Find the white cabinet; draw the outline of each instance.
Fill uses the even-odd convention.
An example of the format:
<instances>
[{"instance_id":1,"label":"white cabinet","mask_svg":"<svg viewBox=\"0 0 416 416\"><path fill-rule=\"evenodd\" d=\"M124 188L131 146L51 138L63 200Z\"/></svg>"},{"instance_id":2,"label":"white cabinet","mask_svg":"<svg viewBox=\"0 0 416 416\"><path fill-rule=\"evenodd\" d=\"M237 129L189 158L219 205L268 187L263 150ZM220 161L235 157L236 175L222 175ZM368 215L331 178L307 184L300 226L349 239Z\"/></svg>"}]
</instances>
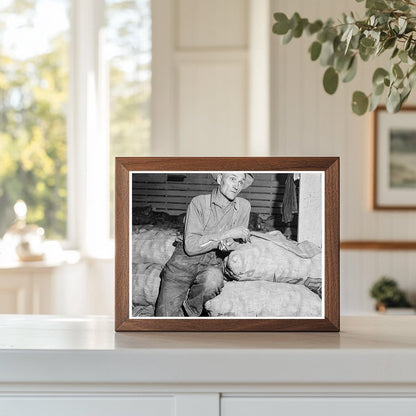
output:
<instances>
[{"instance_id":1,"label":"white cabinet","mask_svg":"<svg viewBox=\"0 0 416 416\"><path fill-rule=\"evenodd\" d=\"M9 416L20 416L29 413L33 415L84 416L116 416L123 415L146 416L175 416L175 398L171 396L141 397L103 397L91 395L87 397L71 396L64 397L46 396L40 397L32 397L0 398L0 408L3 414Z\"/></svg>"},{"instance_id":2,"label":"white cabinet","mask_svg":"<svg viewBox=\"0 0 416 416\"><path fill-rule=\"evenodd\" d=\"M266 416L288 415L297 416L349 416L353 415L380 416L389 416L396 414L403 416L414 416L416 412L416 398L330 398L326 397L314 398L298 397L294 398L274 397L242 397L236 398L224 397L218 400L219 396L214 394L180 394L143 396L139 395L97 395L91 394L84 397L75 394L66 396L60 395L38 395L38 397L27 397L19 395L13 398L7 397L0 397L0 409L9 416L20 416L30 411L32 415L43 415L58 414L62 416L117 416L121 414L128 414L139 416L249 416L257 415Z\"/></svg>"},{"instance_id":3,"label":"white cabinet","mask_svg":"<svg viewBox=\"0 0 416 416\"><path fill-rule=\"evenodd\" d=\"M416 413L416 398L359 398L355 397L349 398L331 398L327 397L315 398L295 397L297 398L251 397L232 398L226 397L221 400L221 416L249 416L258 415L265 416L288 415L329 416L348 416L355 415L378 416L390 416L396 414L402 416L414 416Z\"/></svg>"}]
</instances>

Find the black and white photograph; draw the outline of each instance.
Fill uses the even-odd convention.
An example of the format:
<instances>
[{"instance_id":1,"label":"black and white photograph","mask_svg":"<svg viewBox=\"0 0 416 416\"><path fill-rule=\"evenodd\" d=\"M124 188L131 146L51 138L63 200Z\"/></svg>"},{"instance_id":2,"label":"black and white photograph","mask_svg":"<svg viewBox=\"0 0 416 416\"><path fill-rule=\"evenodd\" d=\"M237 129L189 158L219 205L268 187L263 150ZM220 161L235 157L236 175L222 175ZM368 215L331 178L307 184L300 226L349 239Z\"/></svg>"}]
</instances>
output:
<instances>
[{"instance_id":1,"label":"black and white photograph","mask_svg":"<svg viewBox=\"0 0 416 416\"><path fill-rule=\"evenodd\" d=\"M163 318L289 318L324 318L324 209L324 173L320 171L285 172L227 171L203 172L130 172L130 319Z\"/></svg>"}]
</instances>

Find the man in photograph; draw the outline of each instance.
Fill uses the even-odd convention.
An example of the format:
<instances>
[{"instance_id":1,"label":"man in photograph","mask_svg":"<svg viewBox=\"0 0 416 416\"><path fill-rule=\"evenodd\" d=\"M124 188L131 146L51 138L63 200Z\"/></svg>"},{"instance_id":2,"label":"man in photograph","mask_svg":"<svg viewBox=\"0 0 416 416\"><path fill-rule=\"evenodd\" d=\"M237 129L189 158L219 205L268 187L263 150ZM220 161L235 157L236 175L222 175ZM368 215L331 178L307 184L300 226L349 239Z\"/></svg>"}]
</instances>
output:
<instances>
[{"instance_id":1,"label":"man in photograph","mask_svg":"<svg viewBox=\"0 0 416 416\"><path fill-rule=\"evenodd\" d=\"M251 205L248 201L237 196L243 190L251 185L254 179L253 174L241 172L226 172L211 174L218 186L210 194L197 196L192 199L187 210L183 240L177 241L175 251L161 272L161 283L155 309L155 316L182 316L199 317L203 312L205 302L218 295L224 285L223 264L223 258L239 244L247 241L251 235L248 229Z\"/></svg>"}]
</instances>

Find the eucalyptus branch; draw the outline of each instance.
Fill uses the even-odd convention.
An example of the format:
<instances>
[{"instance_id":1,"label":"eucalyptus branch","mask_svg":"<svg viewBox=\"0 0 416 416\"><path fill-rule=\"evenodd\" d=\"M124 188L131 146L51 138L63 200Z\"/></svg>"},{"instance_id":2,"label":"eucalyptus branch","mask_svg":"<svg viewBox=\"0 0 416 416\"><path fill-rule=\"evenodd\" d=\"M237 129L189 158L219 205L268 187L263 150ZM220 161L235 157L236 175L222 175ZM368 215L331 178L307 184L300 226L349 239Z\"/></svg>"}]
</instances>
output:
<instances>
[{"instance_id":1,"label":"eucalyptus branch","mask_svg":"<svg viewBox=\"0 0 416 416\"><path fill-rule=\"evenodd\" d=\"M386 101L387 109L391 112L398 112L414 87L416 75L416 21L416 3L409 0L366 0L366 19L356 19L353 14L347 15L335 25L333 19L328 19L325 23L320 20L312 22L296 13L290 19L283 13L274 13L276 22L273 26L273 32L279 35L283 35L283 43L288 43L294 38L298 38L307 33L315 38L309 49L310 56L313 61L319 60L320 64L326 68L323 78L323 87L328 94L334 94L338 87L339 81L348 82L356 76L358 60L367 61L392 50L391 59L392 65L388 68L377 68L373 74L372 85L372 91L369 95L357 90L353 93L352 108L355 113L361 115L376 108L383 96L387 92ZM364 0L355 0L359 3Z\"/></svg>"}]
</instances>

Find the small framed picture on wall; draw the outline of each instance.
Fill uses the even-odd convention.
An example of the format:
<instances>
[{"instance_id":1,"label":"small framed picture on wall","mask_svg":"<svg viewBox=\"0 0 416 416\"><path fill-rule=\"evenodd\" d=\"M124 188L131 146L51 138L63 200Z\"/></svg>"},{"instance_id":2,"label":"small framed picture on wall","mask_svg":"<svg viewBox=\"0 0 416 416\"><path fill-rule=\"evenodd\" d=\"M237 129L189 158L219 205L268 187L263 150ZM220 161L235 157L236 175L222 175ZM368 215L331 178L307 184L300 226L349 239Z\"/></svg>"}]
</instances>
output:
<instances>
[{"instance_id":1,"label":"small framed picture on wall","mask_svg":"<svg viewBox=\"0 0 416 416\"><path fill-rule=\"evenodd\" d=\"M373 159L374 170L373 181L373 208L377 210L416 210L416 107L405 107L398 113L392 114L388 113L385 107L380 107L374 111L374 136Z\"/></svg>"}]
</instances>

